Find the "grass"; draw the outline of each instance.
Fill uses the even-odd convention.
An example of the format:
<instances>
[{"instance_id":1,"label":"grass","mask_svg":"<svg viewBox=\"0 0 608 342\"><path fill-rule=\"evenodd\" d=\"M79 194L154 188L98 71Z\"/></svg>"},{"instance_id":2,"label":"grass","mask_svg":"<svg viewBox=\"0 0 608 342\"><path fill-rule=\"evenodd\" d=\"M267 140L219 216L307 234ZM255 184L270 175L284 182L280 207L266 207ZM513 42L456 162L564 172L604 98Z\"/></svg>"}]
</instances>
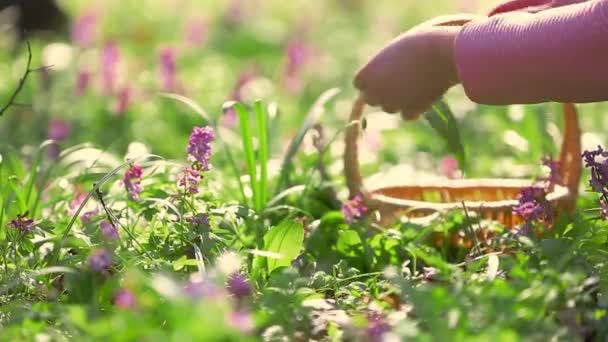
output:
<instances>
[{"instance_id":1,"label":"grass","mask_svg":"<svg viewBox=\"0 0 608 342\"><path fill-rule=\"evenodd\" d=\"M62 4L77 19L89 8L97 17L92 45L79 48L66 37L31 39L32 66L54 65L30 74L12 105L0 119L0 340L223 341L290 340L355 341L400 340L433 341L603 340L608 335L605 296L608 285L608 224L598 216L598 195L582 190L574 213L561 213L549 227L538 223L528 235L518 235L499 224L480 220L469 211L446 212L421 225L407 220L382 227L367 217L348 224L340 207L348 197L342 173L343 138L350 106L356 95L350 84L356 66L397 32L434 15L457 11L453 2L374 3L367 1L267 1L185 2L177 9L171 1L109 2L91 9L85 1L69 0ZM557 154L561 123L557 105L494 107L473 105L455 88L420 121L411 123L368 109L360 146L362 172L367 176L400 165L396 172L403 180L440 175L440 160L453 155L468 177L502 177L532 179L544 173L539 164L542 155ZM186 166L198 168L185 151L193 127L214 128L210 171L201 171L195 193L180 185ZM0 39L3 82L0 86L0 99L10 99L29 59L25 46L10 52L9 39ZM584 148L604 144L605 104L580 105ZM120 52L113 93L104 92L99 54L106 41L116 42ZM175 53L175 88L163 88L159 49L168 48ZM134 165L142 168L140 200L134 200L125 184L125 171ZM117 110L120 90L131 90L125 110ZM76 89L81 74L90 73L88 88ZM117 230L118 240L102 228L107 222ZM488 239L476 239L478 229L492 231ZM146 6L145 18L131 15ZM587 189L587 173L581 181L581 189Z\"/></svg>"}]
</instances>

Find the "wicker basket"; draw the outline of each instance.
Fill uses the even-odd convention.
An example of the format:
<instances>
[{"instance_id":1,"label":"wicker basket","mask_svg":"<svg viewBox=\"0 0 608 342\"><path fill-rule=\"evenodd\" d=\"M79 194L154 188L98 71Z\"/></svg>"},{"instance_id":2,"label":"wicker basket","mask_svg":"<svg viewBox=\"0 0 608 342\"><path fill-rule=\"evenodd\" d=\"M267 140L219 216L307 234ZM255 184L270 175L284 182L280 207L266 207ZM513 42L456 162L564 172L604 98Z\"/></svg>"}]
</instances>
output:
<instances>
[{"instance_id":1,"label":"wicker basket","mask_svg":"<svg viewBox=\"0 0 608 342\"><path fill-rule=\"evenodd\" d=\"M388 224L403 216L411 218L423 218L434 214L466 207L467 211L475 213L484 219L497 221L510 228L518 224L521 219L511 211L518 202L517 198L522 188L532 186L532 181L512 179L465 179L422 182L414 180L384 186L364 185L359 169L358 152L358 140L360 133L360 122L363 114L364 102L358 98L353 107L346 135L344 161L345 176L351 198L359 194L368 208L377 214L376 219L382 224ZM576 199L581 171L580 154L581 156L580 133L576 109L573 104L562 104L564 120L564 135L559 160L561 184L555 186L555 190L546 197L557 211L572 210ZM441 201L429 202L422 200L430 194Z\"/></svg>"}]
</instances>

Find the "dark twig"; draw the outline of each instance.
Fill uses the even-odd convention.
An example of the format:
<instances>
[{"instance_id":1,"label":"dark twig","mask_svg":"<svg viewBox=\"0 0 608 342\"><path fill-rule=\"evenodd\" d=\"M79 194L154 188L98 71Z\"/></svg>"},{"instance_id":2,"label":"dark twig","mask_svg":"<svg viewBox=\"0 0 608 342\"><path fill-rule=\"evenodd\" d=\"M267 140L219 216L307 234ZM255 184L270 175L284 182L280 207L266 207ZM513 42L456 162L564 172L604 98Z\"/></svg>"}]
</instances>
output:
<instances>
[{"instance_id":1,"label":"dark twig","mask_svg":"<svg viewBox=\"0 0 608 342\"><path fill-rule=\"evenodd\" d=\"M30 73L45 70L51 66L45 66L37 68L32 69L31 66L32 58L32 54L31 47L29 41L26 41L27 48L28 52L28 57L27 62L26 69L17 86L10 97L8 101L0 110L0 116L2 116L6 110L10 107L15 104L15 100L18 95L22 90L25 84L26 80Z\"/></svg>"},{"instance_id":2,"label":"dark twig","mask_svg":"<svg viewBox=\"0 0 608 342\"><path fill-rule=\"evenodd\" d=\"M119 230L116 225L117 222L129 236L134 243L137 244L143 254L151 260L154 261L153 257L149 254L145 248L137 241L135 237L128 229L118 222L118 219L109 211L103 198L103 193L99 189L99 188L94 186L95 192L104 210L107 219L115 230Z\"/></svg>"}]
</instances>

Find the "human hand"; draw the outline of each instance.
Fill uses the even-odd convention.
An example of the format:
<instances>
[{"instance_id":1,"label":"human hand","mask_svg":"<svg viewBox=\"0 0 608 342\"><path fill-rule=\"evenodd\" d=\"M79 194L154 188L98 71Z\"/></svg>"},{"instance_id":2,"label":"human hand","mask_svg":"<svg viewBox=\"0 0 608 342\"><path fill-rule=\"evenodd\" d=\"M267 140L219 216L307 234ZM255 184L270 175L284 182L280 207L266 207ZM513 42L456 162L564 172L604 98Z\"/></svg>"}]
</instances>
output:
<instances>
[{"instance_id":1,"label":"human hand","mask_svg":"<svg viewBox=\"0 0 608 342\"><path fill-rule=\"evenodd\" d=\"M452 86L459 83L453 56L453 47L455 38L464 24L472 20L480 17L472 15L460 14L433 19L415 27L393 40L371 59L358 73L355 79L354 84L361 92L366 103L373 106L381 106L383 110L389 113L401 112L402 117L407 120L415 119L431 107L433 102Z\"/></svg>"}]
</instances>

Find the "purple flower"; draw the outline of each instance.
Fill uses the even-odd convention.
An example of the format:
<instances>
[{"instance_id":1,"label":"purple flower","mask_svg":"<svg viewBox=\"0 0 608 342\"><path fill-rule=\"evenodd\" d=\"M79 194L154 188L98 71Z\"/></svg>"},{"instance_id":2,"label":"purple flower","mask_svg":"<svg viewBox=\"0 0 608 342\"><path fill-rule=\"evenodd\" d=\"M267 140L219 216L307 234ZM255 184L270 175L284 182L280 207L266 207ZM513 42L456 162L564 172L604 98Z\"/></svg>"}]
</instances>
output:
<instances>
[{"instance_id":1,"label":"purple flower","mask_svg":"<svg viewBox=\"0 0 608 342\"><path fill-rule=\"evenodd\" d=\"M303 41L299 39L295 39L290 41L287 45L287 57L288 61L287 66L287 73L297 73L301 67L301 66L305 64L308 58L311 54L308 45Z\"/></svg>"},{"instance_id":2,"label":"purple flower","mask_svg":"<svg viewBox=\"0 0 608 342\"><path fill-rule=\"evenodd\" d=\"M134 308L136 304L136 299L132 292L128 290L124 289L121 289L117 291L117 292L114 296L114 297L113 301L115 306L120 309L126 310Z\"/></svg>"},{"instance_id":3,"label":"purple flower","mask_svg":"<svg viewBox=\"0 0 608 342\"><path fill-rule=\"evenodd\" d=\"M91 269L96 272L106 273L112 264L112 257L109 251L103 248L99 249L93 250L89 256L88 260L88 264Z\"/></svg>"},{"instance_id":4,"label":"purple flower","mask_svg":"<svg viewBox=\"0 0 608 342\"><path fill-rule=\"evenodd\" d=\"M100 212L96 209L92 210L91 210L84 213L80 216L80 219L83 225L84 225L88 224L91 220L93 216L97 215Z\"/></svg>"},{"instance_id":5,"label":"purple flower","mask_svg":"<svg viewBox=\"0 0 608 342\"><path fill-rule=\"evenodd\" d=\"M603 150L604 149L600 146L595 150L589 151L585 151L582 155L585 162L585 167L590 168L591 178L589 183L593 191L602 194L603 198L608 198L608 193L607 189L608 181L608 152Z\"/></svg>"},{"instance_id":6,"label":"purple flower","mask_svg":"<svg viewBox=\"0 0 608 342\"><path fill-rule=\"evenodd\" d=\"M188 155L188 160L194 164L193 166L197 169L206 171L210 169L209 161L212 151L211 143L214 139L214 129L206 125L206 127L194 127L190 136L187 149Z\"/></svg>"},{"instance_id":7,"label":"purple flower","mask_svg":"<svg viewBox=\"0 0 608 342\"><path fill-rule=\"evenodd\" d=\"M208 229L209 227L209 216L206 214L198 214L194 216L187 219L189 223L193 225L194 227L199 228Z\"/></svg>"},{"instance_id":8,"label":"purple flower","mask_svg":"<svg viewBox=\"0 0 608 342\"><path fill-rule=\"evenodd\" d=\"M289 89L296 92L301 87L300 74L303 67L310 57L311 53L310 49L304 41L300 39L294 39L289 41L286 48L286 53L287 61L284 73Z\"/></svg>"},{"instance_id":9,"label":"purple flower","mask_svg":"<svg viewBox=\"0 0 608 342\"><path fill-rule=\"evenodd\" d=\"M390 325L386 321L383 316L377 313L368 313L367 326L365 332L366 337L371 341L382 341L383 335L390 331Z\"/></svg>"},{"instance_id":10,"label":"purple flower","mask_svg":"<svg viewBox=\"0 0 608 342\"><path fill-rule=\"evenodd\" d=\"M545 218L545 208L540 204L535 201L529 202L524 202L513 208L513 211L525 220L529 221Z\"/></svg>"},{"instance_id":11,"label":"purple flower","mask_svg":"<svg viewBox=\"0 0 608 342\"><path fill-rule=\"evenodd\" d=\"M227 290L236 298L240 300L250 296L252 291L251 287L247 278L243 275L239 273L233 273L228 279L226 286Z\"/></svg>"},{"instance_id":12,"label":"purple flower","mask_svg":"<svg viewBox=\"0 0 608 342\"><path fill-rule=\"evenodd\" d=\"M100 222L100 230L104 238L111 241L120 239L119 238L119 233L117 229L113 224L106 220L104 220Z\"/></svg>"},{"instance_id":13,"label":"purple flower","mask_svg":"<svg viewBox=\"0 0 608 342\"><path fill-rule=\"evenodd\" d=\"M87 196L87 193L82 191L81 187L76 187L76 193L75 195L70 202L69 206L70 212L71 214L75 212L82 203Z\"/></svg>"},{"instance_id":14,"label":"purple flower","mask_svg":"<svg viewBox=\"0 0 608 342\"><path fill-rule=\"evenodd\" d=\"M230 313L228 315L226 318L228 325L238 330L243 333L251 333L255 327L255 326L251 313L242 309L241 310L237 310Z\"/></svg>"},{"instance_id":15,"label":"purple flower","mask_svg":"<svg viewBox=\"0 0 608 342\"><path fill-rule=\"evenodd\" d=\"M194 19L190 20L186 26L185 35L185 39L191 46L196 47L200 46L205 43L207 37L208 27L205 21L199 18L200 19Z\"/></svg>"},{"instance_id":16,"label":"purple flower","mask_svg":"<svg viewBox=\"0 0 608 342\"><path fill-rule=\"evenodd\" d=\"M539 200L545 197L545 193L544 189L540 187L530 186L531 187L526 187L521 190L520 194L518 199L520 203L531 202Z\"/></svg>"},{"instance_id":17,"label":"purple flower","mask_svg":"<svg viewBox=\"0 0 608 342\"><path fill-rule=\"evenodd\" d=\"M599 147L595 150L587 150L583 152L582 156L584 160L585 164L585 167L589 167L587 168L594 167L596 164L595 158L599 156L608 157L608 156L601 146L597 146Z\"/></svg>"},{"instance_id":18,"label":"purple flower","mask_svg":"<svg viewBox=\"0 0 608 342\"><path fill-rule=\"evenodd\" d=\"M36 226L33 219L29 218L26 217L28 213L27 212L16 216L18 217L14 219L9 222L7 226L9 228L16 229L20 230L25 233L28 233L32 231L36 228Z\"/></svg>"},{"instance_id":19,"label":"purple flower","mask_svg":"<svg viewBox=\"0 0 608 342\"><path fill-rule=\"evenodd\" d=\"M116 99L114 111L116 114L121 115L125 113L128 109L131 99L131 88L127 86L125 86L119 90L116 96Z\"/></svg>"},{"instance_id":20,"label":"purple flower","mask_svg":"<svg viewBox=\"0 0 608 342\"><path fill-rule=\"evenodd\" d=\"M89 47L94 41L96 32L97 16L95 12L91 10L89 10L82 15L75 19L72 26L72 30L71 34L73 42L81 47Z\"/></svg>"},{"instance_id":21,"label":"purple flower","mask_svg":"<svg viewBox=\"0 0 608 342\"><path fill-rule=\"evenodd\" d=\"M344 215L345 221L349 224L353 223L354 219L358 219L363 217L368 210L368 209L363 202L362 196L356 195L355 197L348 201L343 204L341 208Z\"/></svg>"},{"instance_id":22,"label":"purple flower","mask_svg":"<svg viewBox=\"0 0 608 342\"><path fill-rule=\"evenodd\" d=\"M143 169L135 163L132 163L125 173L123 180L124 185L128 192L131 199L135 201L139 201L140 197L140 193L143 191L143 187L141 185L141 180L143 173Z\"/></svg>"},{"instance_id":23,"label":"purple flower","mask_svg":"<svg viewBox=\"0 0 608 342\"><path fill-rule=\"evenodd\" d=\"M176 71L177 72L175 51L170 48L162 48L159 53L159 79L161 86L164 91L175 91L177 87Z\"/></svg>"},{"instance_id":24,"label":"purple flower","mask_svg":"<svg viewBox=\"0 0 608 342\"><path fill-rule=\"evenodd\" d=\"M194 194L198 194L198 185L201 179L201 176L199 171L191 166L184 167L184 169L182 174L178 180L178 186L184 190L184 193Z\"/></svg>"},{"instance_id":25,"label":"purple flower","mask_svg":"<svg viewBox=\"0 0 608 342\"><path fill-rule=\"evenodd\" d=\"M77 96L81 96L85 93L89 86L91 78L91 74L89 71L85 70L80 70L77 75L76 86L76 94Z\"/></svg>"},{"instance_id":26,"label":"purple flower","mask_svg":"<svg viewBox=\"0 0 608 342\"><path fill-rule=\"evenodd\" d=\"M585 151L582 155L585 165L590 171L591 176L589 183L593 191L601 195L600 202L600 208L601 215L604 219L608 219L608 151L606 151L599 145L596 150Z\"/></svg>"},{"instance_id":27,"label":"purple flower","mask_svg":"<svg viewBox=\"0 0 608 342\"><path fill-rule=\"evenodd\" d=\"M553 211L549 202L546 198L546 192L545 188L532 186L523 188L518 199L519 204L513 207L513 212L524 220L524 222L518 231L518 235L526 234L534 222L542 222L549 225L553 219Z\"/></svg>"},{"instance_id":28,"label":"purple flower","mask_svg":"<svg viewBox=\"0 0 608 342\"><path fill-rule=\"evenodd\" d=\"M47 130L47 137L52 140L61 141L66 139L70 135L71 131L71 124L66 121L56 118L52 118L49 122Z\"/></svg>"},{"instance_id":29,"label":"purple flower","mask_svg":"<svg viewBox=\"0 0 608 342\"><path fill-rule=\"evenodd\" d=\"M101 52L101 70L103 86L104 91L108 96L114 92L116 75L117 68L120 57L120 53L118 48L116 44L110 42L106 43Z\"/></svg>"}]
</instances>

